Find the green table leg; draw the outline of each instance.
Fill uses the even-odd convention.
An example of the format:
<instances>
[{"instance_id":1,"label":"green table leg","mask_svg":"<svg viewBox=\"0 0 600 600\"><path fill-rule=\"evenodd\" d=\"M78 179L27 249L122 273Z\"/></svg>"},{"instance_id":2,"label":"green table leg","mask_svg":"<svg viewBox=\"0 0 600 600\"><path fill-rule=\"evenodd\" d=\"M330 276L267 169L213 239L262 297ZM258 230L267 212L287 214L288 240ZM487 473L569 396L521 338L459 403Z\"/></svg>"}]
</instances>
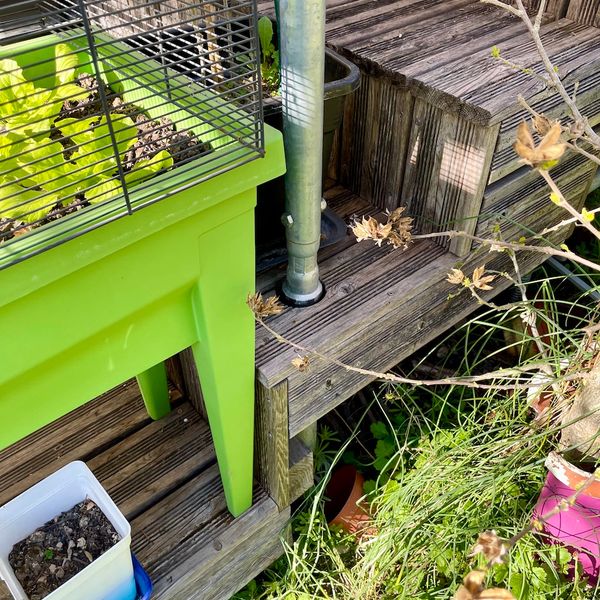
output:
<instances>
[{"instance_id":1,"label":"green table leg","mask_svg":"<svg viewBox=\"0 0 600 600\"><path fill-rule=\"evenodd\" d=\"M252 502L253 472L254 386L254 319L245 302L248 293L254 290L253 212L249 211L231 220L222 228L215 228L200 239L200 279L192 299L199 340L192 348L202 387L203 395L229 510L236 517L250 507ZM223 244L224 235L228 243Z\"/></svg>"},{"instance_id":2,"label":"green table leg","mask_svg":"<svg viewBox=\"0 0 600 600\"><path fill-rule=\"evenodd\" d=\"M170 412L171 408L170 404L166 369L164 363L161 362L136 376L148 414L152 419L157 420L165 416Z\"/></svg>"}]
</instances>

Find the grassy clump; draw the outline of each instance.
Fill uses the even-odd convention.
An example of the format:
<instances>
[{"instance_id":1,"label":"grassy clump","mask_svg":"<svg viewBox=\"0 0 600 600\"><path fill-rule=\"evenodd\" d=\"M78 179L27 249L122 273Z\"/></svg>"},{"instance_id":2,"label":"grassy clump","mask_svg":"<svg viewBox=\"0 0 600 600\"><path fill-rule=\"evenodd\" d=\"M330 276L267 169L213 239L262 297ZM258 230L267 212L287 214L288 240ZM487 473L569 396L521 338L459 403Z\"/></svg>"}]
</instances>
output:
<instances>
[{"instance_id":1,"label":"grassy clump","mask_svg":"<svg viewBox=\"0 0 600 600\"><path fill-rule=\"evenodd\" d=\"M328 598L355 599L450 598L471 568L482 565L483 558L469 556L479 533L494 529L501 538L509 539L527 526L547 473L544 464L549 451L556 449L560 427L558 418L535 424L526 399L526 390L474 389L459 386L417 389L387 385L372 388L374 401L355 423L359 440L350 439L340 447L337 458L356 463L370 479L366 487L377 535L366 535L357 540L327 526L322 509L325 477L294 518L295 541L282 560L236 596L239 600L275 598L297 599ZM446 348L447 367L468 375L503 366L544 361L559 375L564 358L586 360L581 351L585 334L581 328L596 320L585 298L555 299L548 278L541 272L542 278L529 284L535 292L540 319L546 324L542 352L531 352L531 334L522 329L507 337L520 311L480 314L422 356L423 361L439 363L440 348ZM524 600L595 598L596 594L575 565L575 578L567 576L575 557L564 547L548 545L540 535L526 535L511 551L508 562L494 566L488 574L488 585L510 589L516 598ZM331 433L327 430L327 443L331 448Z\"/></svg>"}]
</instances>

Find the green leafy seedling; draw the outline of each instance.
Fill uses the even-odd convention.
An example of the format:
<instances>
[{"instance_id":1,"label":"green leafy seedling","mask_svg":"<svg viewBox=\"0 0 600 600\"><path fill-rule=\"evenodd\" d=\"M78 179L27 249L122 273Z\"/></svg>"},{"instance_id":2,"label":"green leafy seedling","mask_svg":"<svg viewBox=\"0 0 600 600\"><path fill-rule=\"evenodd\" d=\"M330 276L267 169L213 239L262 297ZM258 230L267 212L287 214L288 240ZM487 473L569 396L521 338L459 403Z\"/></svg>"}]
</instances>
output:
<instances>
[{"instance_id":1,"label":"green leafy seedling","mask_svg":"<svg viewBox=\"0 0 600 600\"><path fill-rule=\"evenodd\" d=\"M63 206L78 197L92 204L108 200L121 193L121 183L118 177L118 156L122 157L137 141L137 129L131 118L122 114L111 114L110 127L105 117L59 119L60 111L65 101L85 98L89 93L73 83L78 65L78 56L63 44L58 44L55 53L55 89L38 88L28 80L16 62L9 59L0 61L0 216L31 224L43 219L56 206ZM153 157L139 161L125 176L127 184L134 186L173 166L173 157L163 149Z\"/></svg>"},{"instance_id":2,"label":"green leafy seedling","mask_svg":"<svg viewBox=\"0 0 600 600\"><path fill-rule=\"evenodd\" d=\"M268 17L264 16L258 20L258 30L261 49L261 76L270 94L277 95L279 91L280 81L280 68L279 51L275 49L273 42L274 34L273 25L271 21Z\"/></svg>"},{"instance_id":3,"label":"green leafy seedling","mask_svg":"<svg viewBox=\"0 0 600 600\"><path fill-rule=\"evenodd\" d=\"M55 50L55 86L51 89L36 86L32 81L27 80L17 62L11 59L0 59L0 123L4 131L23 136L35 136L48 134L52 123L57 116L66 100L79 100L88 97L90 92L73 83L78 62L77 56L66 44L57 44Z\"/></svg>"}]
</instances>

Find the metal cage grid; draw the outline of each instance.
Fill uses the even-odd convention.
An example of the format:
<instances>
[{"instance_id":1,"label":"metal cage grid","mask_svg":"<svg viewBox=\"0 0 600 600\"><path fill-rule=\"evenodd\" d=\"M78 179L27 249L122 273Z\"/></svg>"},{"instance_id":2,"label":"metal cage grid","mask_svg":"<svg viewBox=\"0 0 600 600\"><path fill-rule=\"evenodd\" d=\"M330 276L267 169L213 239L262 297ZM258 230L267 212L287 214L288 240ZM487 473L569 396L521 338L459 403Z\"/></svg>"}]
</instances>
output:
<instances>
[{"instance_id":1,"label":"metal cage grid","mask_svg":"<svg viewBox=\"0 0 600 600\"><path fill-rule=\"evenodd\" d=\"M0 2L0 269L264 155L264 140L256 0L16 0Z\"/></svg>"}]
</instances>

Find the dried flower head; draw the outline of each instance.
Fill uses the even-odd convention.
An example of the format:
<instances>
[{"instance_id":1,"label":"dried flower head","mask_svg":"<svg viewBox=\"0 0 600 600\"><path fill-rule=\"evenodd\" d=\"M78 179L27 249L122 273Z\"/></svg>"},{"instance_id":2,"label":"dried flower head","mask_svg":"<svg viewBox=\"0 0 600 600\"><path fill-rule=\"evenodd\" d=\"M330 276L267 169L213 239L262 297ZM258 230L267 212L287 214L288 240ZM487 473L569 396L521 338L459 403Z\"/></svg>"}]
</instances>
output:
<instances>
[{"instance_id":1,"label":"dried flower head","mask_svg":"<svg viewBox=\"0 0 600 600\"><path fill-rule=\"evenodd\" d=\"M536 114L532 122L533 123L533 127L539 136L543 137L547 135L551 129L557 122L548 118L542 114Z\"/></svg>"},{"instance_id":2,"label":"dried flower head","mask_svg":"<svg viewBox=\"0 0 600 600\"><path fill-rule=\"evenodd\" d=\"M382 224L372 217L362 217L361 221L355 220L351 226L352 231L358 242L365 240L373 240L380 247L381 243L388 238L392 228L391 224Z\"/></svg>"},{"instance_id":3,"label":"dried flower head","mask_svg":"<svg viewBox=\"0 0 600 600\"><path fill-rule=\"evenodd\" d=\"M472 278L472 283L473 287L483 291L490 290L494 289L489 284L495 279L495 275L485 275L485 266L475 267Z\"/></svg>"},{"instance_id":4,"label":"dried flower head","mask_svg":"<svg viewBox=\"0 0 600 600\"><path fill-rule=\"evenodd\" d=\"M387 224L391 224L392 228L387 241L396 248L406 249L412 240L412 230L413 218L411 217L402 216L405 210L405 207L399 207L389 214Z\"/></svg>"},{"instance_id":5,"label":"dried flower head","mask_svg":"<svg viewBox=\"0 0 600 600\"><path fill-rule=\"evenodd\" d=\"M305 372L309 370L310 366L310 360L309 356L299 356L291 360L291 364L300 372Z\"/></svg>"},{"instance_id":6,"label":"dried flower head","mask_svg":"<svg viewBox=\"0 0 600 600\"><path fill-rule=\"evenodd\" d=\"M463 583L458 589L454 596L454 600L516 600L514 596L508 590L497 588L484 589L484 583L486 575L486 571L478 569L472 571L464 578Z\"/></svg>"},{"instance_id":7,"label":"dried flower head","mask_svg":"<svg viewBox=\"0 0 600 600\"><path fill-rule=\"evenodd\" d=\"M482 553L490 566L496 564L500 564L504 562L508 554L508 548L503 540L493 531L486 531L480 534L471 554L473 556L479 553Z\"/></svg>"},{"instance_id":8,"label":"dried flower head","mask_svg":"<svg viewBox=\"0 0 600 600\"><path fill-rule=\"evenodd\" d=\"M360 221L355 219L350 227L357 240L357 241L372 240L380 246L384 240L395 248L406 249L412 238L412 226L413 218L402 216L406 207L400 207L387 215L387 220L385 224L378 221L373 217L363 217Z\"/></svg>"},{"instance_id":9,"label":"dried flower head","mask_svg":"<svg viewBox=\"0 0 600 600\"><path fill-rule=\"evenodd\" d=\"M465 280L465 274L460 269L452 268L450 273L448 275L446 281L452 284L458 285L462 284Z\"/></svg>"},{"instance_id":10,"label":"dried flower head","mask_svg":"<svg viewBox=\"0 0 600 600\"><path fill-rule=\"evenodd\" d=\"M537 147L527 123L523 122L519 125L517 132L517 138L514 145L514 149L524 163L531 165L532 167L547 170L553 167L565 152L566 144L560 142L562 130L560 123L556 122L550 127Z\"/></svg>"},{"instance_id":11,"label":"dried flower head","mask_svg":"<svg viewBox=\"0 0 600 600\"><path fill-rule=\"evenodd\" d=\"M260 292L253 294L248 294L246 302L247 304L257 318L261 319L282 313L285 307L280 302L278 296L271 296L265 300Z\"/></svg>"}]
</instances>

